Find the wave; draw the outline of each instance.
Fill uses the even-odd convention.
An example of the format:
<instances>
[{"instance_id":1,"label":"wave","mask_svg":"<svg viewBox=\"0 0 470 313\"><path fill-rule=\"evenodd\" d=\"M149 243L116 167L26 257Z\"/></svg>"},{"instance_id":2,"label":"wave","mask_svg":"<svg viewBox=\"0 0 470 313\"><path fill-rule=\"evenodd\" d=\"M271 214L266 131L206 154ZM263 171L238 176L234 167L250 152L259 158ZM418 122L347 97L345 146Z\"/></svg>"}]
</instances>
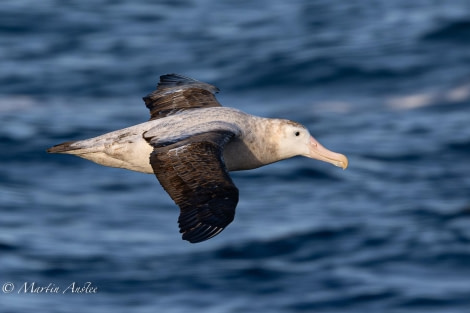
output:
<instances>
[{"instance_id":1,"label":"wave","mask_svg":"<svg viewBox=\"0 0 470 313\"><path fill-rule=\"evenodd\" d=\"M223 247L214 252L214 257L222 259L251 259L249 260L264 258L288 256L295 256L304 249L315 247L315 242L321 243L321 246L325 246L325 243L331 243L335 241L339 241L350 236L355 236L361 230L356 226L345 226L341 227L326 227L321 229L313 230L301 233L290 234L283 237L266 240L253 240L236 245ZM313 254L310 256L316 258L327 256L324 254ZM334 245L330 245L332 249L331 253L334 253Z\"/></svg>"},{"instance_id":2,"label":"wave","mask_svg":"<svg viewBox=\"0 0 470 313\"><path fill-rule=\"evenodd\" d=\"M311 167L303 166L297 166L284 170L264 169L256 171L236 172L232 173L232 176L239 180L253 180L264 181L268 183L273 181L280 182L290 182L294 180L299 180L303 178L310 180L313 178L316 180L336 180L340 179L331 172L332 171L327 170L323 170Z\"/></svg>"},{"instance_id":3,"label":"wave","mask_svg":"<svg viewBox=\"0 0 470 313\"><path fill-rule=\"evenodd\" d=\"M458 142L453 142L448 144L448 148L456 152L464 153L466 154L470 154L470 140L466 141Z\"/></svg>"},{"instance_id":4,"label":"wave","mask_svg":"<svg viewBox=\"0 0 470 313\"><path fill-rule=\"evenodd\" d=\"M0 242L0 251L5 252L10 252L15 251L19 248L18 247L4 242Z\"/></svg>"},{"instance_id":5,"label":"wave","mask_svg":"<svg viewBox=\"0 0 470 313\"><path fill-rule=\"evenodd\" d=\"M457 42L463 44L469 44L470 32L470 20L459 20L450 22L431 31L430 31L422 36L422 39L426 41L450 41Z\"/></svg>"},{"instance_id":6,"label":"wave","mask_svg":"<svg viewBox=\"0 0 470 313\"><path fill-rule=\"evenodd\" d=\"M416 66L405 68L395 68L382 66L372 67L366 67L359 64L343 64L332 58L323 57L307 61L294 61L286 56L282 58L273 58L260 62L253 60L257 64L252 64L251 62L240 68L235 76L244 77L244 79L237 82L232 81L234 89L252 89L254 85L256 88L269 87L275 85L281 85L286 88L293 87L309 87L313 85L334 83L338 82L345 83L352 83L360 81L372 81L416 76L425 72L427 68ZM249 70L257 67L257 71Z\"/></svg>"}]
</instances>

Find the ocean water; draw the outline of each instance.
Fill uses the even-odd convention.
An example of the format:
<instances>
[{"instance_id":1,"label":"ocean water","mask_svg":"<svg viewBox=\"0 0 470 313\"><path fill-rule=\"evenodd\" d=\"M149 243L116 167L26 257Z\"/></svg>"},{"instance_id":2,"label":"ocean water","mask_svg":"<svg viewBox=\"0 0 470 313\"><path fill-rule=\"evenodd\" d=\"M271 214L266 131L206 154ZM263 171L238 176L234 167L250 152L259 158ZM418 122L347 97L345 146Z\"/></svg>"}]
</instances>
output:
<instances>
[{"instance_id":1,"label":"ocean water","mask_svg":"<svg viewBox=\"0 0 470 313\"><path fill-rule=\"evenodd\" d=\"M470 313L470 1L322 1L217 1L213 0L141 1L64 1L3 0L0 9L0 287L0 312L199 312L416 312ZM154 176L104 167L68 155L48 155L44 150L59 142L87 138L146 121L149 114L140 98L153 90L161 74L176 72L218 85L220 102L256 115L287 118L303 123L324 146L347 155L351 164L345 172L328 164L298 157L251 171L231 173L241 193L235 221L217 237L195 246L181 240L177 225L178 210Z\"/></svg>"}]
</instances>

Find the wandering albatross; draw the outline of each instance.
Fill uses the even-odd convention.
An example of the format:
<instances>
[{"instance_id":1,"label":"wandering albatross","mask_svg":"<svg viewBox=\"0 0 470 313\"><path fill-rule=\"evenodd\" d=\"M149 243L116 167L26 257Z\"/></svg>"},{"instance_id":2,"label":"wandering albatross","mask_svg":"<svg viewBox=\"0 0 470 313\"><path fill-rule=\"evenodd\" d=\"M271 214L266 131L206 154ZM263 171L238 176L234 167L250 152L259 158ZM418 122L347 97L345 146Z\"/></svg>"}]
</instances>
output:
<instances>
[{"instance_id":1,"label":"wandering albatross","mask_svg":"<svg viewBox=\"0 0 470 313\"><path fill-rule=\"evenodd\" d=\"M151 116L149 121L123 129L118 130L90 139L66 142L49 148L46 152L72 154L102 165L155 174L160 183L181 210L178 221L182 238L192 243L200 242L214 237L233 221L239 193L228 172L232 171L254 169L268 164L299 155L327 162L345 169L349 163L345 156L328 150L312 137L303 125L289 120L266 118L250 115L234 108L222 107L214 95L219 91L217 87L191 78L176 74L162 75L156 90L143 98Z\"/></svg>"}]
</instances>

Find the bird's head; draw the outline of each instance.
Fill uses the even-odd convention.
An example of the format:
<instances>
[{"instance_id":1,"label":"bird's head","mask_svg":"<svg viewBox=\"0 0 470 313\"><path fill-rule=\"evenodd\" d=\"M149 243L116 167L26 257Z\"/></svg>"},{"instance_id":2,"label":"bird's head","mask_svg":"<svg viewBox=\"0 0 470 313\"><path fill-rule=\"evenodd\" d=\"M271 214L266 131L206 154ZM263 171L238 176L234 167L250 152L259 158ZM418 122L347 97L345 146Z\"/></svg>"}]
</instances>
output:
<instances>
[{"instance_id":1,"label":"bird's head","mask_svg":"<svg viewBox=\"0 0 470 313\"><path fill-rule=\"evenodd\" d=\"M299 155L318 160L330 163L341 168L346 169L348 165L348 159L342 154L336 153L329 150L322 146L309 132L304 126L298 123L286 120L282 120L279 126L278 134L281 137L279 143L278 149L279 157L284 159Z\"/></svg>"}]
</instances>

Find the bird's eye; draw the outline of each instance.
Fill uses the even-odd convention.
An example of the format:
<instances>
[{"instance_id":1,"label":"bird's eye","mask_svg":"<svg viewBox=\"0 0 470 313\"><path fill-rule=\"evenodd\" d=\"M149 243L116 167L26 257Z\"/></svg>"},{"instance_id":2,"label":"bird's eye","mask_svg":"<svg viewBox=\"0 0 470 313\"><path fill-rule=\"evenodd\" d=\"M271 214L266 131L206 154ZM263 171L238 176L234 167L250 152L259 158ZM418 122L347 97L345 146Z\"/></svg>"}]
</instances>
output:
<instances>
[{"instance_id":1,"label":"bird's eye","mask_svg":"<svg viewBox=\"0 0 470 313\"><path fill-rule=\"evenodd\" d=\"M297 130L295 133L295 136L299 136L300 134L299 130L298 132Z\"/></svg>"}]
</instances>

